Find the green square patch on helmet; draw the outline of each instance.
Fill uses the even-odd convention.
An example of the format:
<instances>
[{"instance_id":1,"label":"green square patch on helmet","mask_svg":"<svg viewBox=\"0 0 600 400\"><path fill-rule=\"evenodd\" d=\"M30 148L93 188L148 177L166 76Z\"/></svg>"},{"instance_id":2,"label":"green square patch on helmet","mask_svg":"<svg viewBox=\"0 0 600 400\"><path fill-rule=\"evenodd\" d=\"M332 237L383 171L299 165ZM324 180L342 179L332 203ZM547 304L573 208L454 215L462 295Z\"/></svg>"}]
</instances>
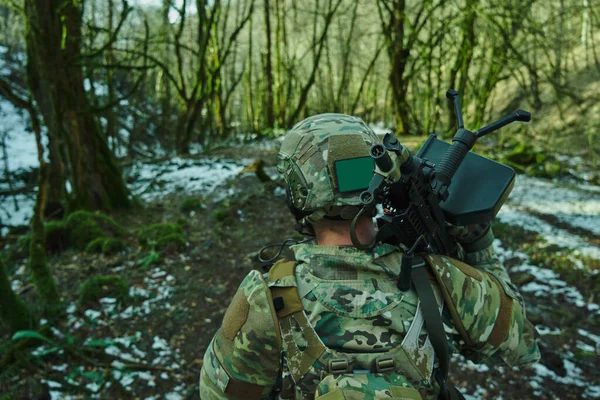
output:
<instances>
[{"instance_id":1,"label":"green square patch on helmet","mask_svg":"<svg viewBox=\"0 0 600 400\"><path fill-rule=\"evenodd\" d=\"M365 123L361 118L342 114L327 113L310 117L296 124L286 135L279 151L277 168L284 178L290 203L296 209L311 223L326 216L352 219L358 212L362 206L359 196L361 192L367 188L373 175L374 164L369 152L372 145L379 143L377 136Z\"/></svg>"}]
</instances>

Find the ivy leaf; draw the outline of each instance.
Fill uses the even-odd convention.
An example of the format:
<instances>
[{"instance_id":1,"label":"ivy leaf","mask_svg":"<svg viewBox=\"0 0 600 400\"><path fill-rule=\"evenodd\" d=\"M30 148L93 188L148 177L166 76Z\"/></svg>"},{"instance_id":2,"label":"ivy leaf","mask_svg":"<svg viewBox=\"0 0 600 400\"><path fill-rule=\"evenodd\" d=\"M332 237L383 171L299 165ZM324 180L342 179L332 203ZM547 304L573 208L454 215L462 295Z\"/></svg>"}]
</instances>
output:
<instances>
[{"instance_id":1,"label":"ivy leaf","mask_svg":"<svg viewBox=\"0 0 600 400\"><path fill-rule=\"evenodd\" d=\"M46 337L35 331L29 330L23 330L15 332L11 339L11 340L15 341L21 339L27 338L34 339L38 339L52 344L56 344L52 340Z\"/></svg>"},{"instance_id":2,"label":"ivy leaf","mask_svg":"<svg viewBox=\"0 0 600 400\"><path fill-rule=\"evenodd\" d=\"M156 262L160 261L160 253L153 250L149 253L149 254L142 258L137 261L137 264L140 270L142 270L146 269L151 265Z\"/></svg>"},{"instance_id":3,"label":"ivy leaf","mask_svg":"<svg viewBox=\"0 0 600 400\"><path fill-rule=\"evenodd\" d=\"M111 340L107 339L96 339L94 340L89 340L84 343L85 346L96 347L101 347L105 348L115 344L115 342Z\"/></svg>"}]
</instances>

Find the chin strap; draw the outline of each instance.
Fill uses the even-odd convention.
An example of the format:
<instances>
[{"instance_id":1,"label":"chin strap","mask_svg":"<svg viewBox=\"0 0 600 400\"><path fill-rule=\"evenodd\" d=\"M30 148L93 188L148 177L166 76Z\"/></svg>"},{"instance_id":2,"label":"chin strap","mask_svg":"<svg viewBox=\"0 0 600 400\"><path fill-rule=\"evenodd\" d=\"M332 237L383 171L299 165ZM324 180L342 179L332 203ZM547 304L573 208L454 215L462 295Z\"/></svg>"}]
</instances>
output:
<instances>
[{"instance_id":1,"label":"chin strap","mask_svg":"<svg viewBox=\"0 0 600 400\"><path fill-rule=\"evenodd\" d=\"M376 238L372 239L371 243L365 244L361 243L356 233L356 224L358 220L364 213L367 209L367 206L363 206L359 212L356 215L352 221L350 229L350 234L353 245L357 248L362 250L366 250L371 248L375 246L376 242Z\"/></svg>"}]
</instances>

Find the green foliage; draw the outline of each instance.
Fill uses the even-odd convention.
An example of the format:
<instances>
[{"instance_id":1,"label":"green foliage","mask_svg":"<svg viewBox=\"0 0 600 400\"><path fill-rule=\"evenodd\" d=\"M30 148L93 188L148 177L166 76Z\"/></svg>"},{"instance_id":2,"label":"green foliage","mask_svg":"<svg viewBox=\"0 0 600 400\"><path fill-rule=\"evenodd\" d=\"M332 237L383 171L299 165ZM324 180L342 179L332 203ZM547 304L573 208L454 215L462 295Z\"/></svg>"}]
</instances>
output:
<instances>
[{"instance_id":1,"label":"green foliage","mask_svg":"<svg viewBox=\"0 0 600 400\"><path fill-rule=\"evenodd\" d=\"M120 277L115 275L105 275L88 278L79 288L79 303L83 306L97 302L100 298L107 297L113 297L120 301L121 301L127 298L129 290L129 286L127 282Z\"/></svg>"},{"instance_id":2,"label":"green foliage","mask_svg":"<svg viewBox=\"0 0 600 400\"><path fill-rule=\"evenodd\" d=\"M66 222L69 232L70 244L76 248L82 250L92 241L100 237L120 237L124 235L124 229L110 217L99 213L94 213L86 211L76 211L67 217Z\"/></svg>"},{"instance_id":3,"label":"green foliage","mask_svg":"<svg viewBox=\"0 0 600 400\"><path fill-rule=\"evenodd\" d=\"M15 255L18 257L26 257L29 255L29 251L31 236L30 232L19 237L17 241L15 251Z\"/></svg>"},{"instance_id":4,"label":"green foliage","mask_svg":"<svg viewBox=\"0 0 600 400\"><path fill-rule=\"evenodd\" d=\"M150 265L159 263L162 259L160 253L154 250L151 250L147 255L139 259L136 264L141 270L147 269Z\"/></svg>"},{"instance_id":5,"label":"green foliage","mask_svg":"<svg viewBox=\"0 0 600 400\"><path fill-rule=\"evenodd\" d=\"M524 138L512 138L500 142L499 147L485 148L481 148L478 152L487 157L512 167L517 173L525 173L530 176L534 176L546 178L554 178L559 176L563 171L561 164L556 158L554 153L550 153L538 145L534 144Z\"/></svg>"},{"instance_id":6,"label":"green foliage","mask_svg":"<svg viewBox=\"0 0 600 400\"><path fill-rule=\"evenodd\" d=\"M184 213L188 213L192 211L197 211L203 208L204 208L204 206L200 198L196 197L189 197L191 198L186 198L182 203L180 207L180 211Z\"/></svg>"},{"instance_id":7,"label":"green foliage","mask_svg":"<svg viewBox=\"0 0 600 400\"><path fill-rule=\"evenodd\" d=\"M107 254L113 254L124 250L125 248L123 241L117 238L106 238L103 243L102 248L102 253Z\"/></svg>"},{"instance_id":8,"label":"green foliage","mask_svg":"<svg viewBox=\"0 0 600 400\"><path fill-rule=\"evenodd\" d=\"M160 239L167 236L176 233L182 234L182 230L181 226L177 224L165 223L161 223L159 224L154 224L148 227L143 228L138 235L138 240L142 246L147 247L157 243Z\"/></svg>"},{"instance_id":9,"label":"green foliage","mask_svg":"<svg viewBox=\"0 0 600 400\"><path fill-rule=\"evenodd\" d=\"M562 169L559 163L550 161L548 161L543 164L543 171L546 176L550 178L558 177L561 173Z\"/></svg>"},{"instance_id":10,"label":"green foliage","mask_svg":"<svg viewBox=\"0 0 600 400\"><path fill-rule=\"evenodd\" d=\"M173 233L162 237L157 241L155 248L160 251L173 251L175 250L180 251L185 249L187 242L186 237L179 233Z\"/></svg>"},{"instance_id":11,"label":"green foliage","mask_svg":"<svg viewBox=\"0 0 600 400\"><path fill-rule=\"evenodd\" d=\"M69 231L67 227L66 222L61 220L55 221L50 221L44 224L45 240L46 246L46 250L50 253L56 253L60 252L64 250L68 247L69 243Z\"/></svg>"},{"instance_id":12,"label":"green foliage","mask_svg":"<svg viewBox=\"0 0 600 400\"><path fill-rule=\"evenodd\" d=\"M588 270L600 270L600 262L592 258L576 254L573 249L566 249L553 245L549 246L547 242L536 234L521 227L510 225L496 221L492 225L495 236L501 240L504 246L510 249L522 251L529 256L532 264L549 268L560 274L561 279L568 283L577 286L585 295L591 295L600 291L600 274L590 274ZM514 283L525 284L530 280L530 276L518 274L512 277ZM576 262L586 266L586 268L576 268Z\"/></svg>"},{"instance_id":13,"label":"green foliage","mask_svg":"<svg viewBox=\"0 0 600 400\"><path fill-rule=\"evenodd\" d=\"M85 252L88 253L94 253L98 254L102 252L102 248L104 243L106 239L105 237L99 237L95 239L94 238L91 242L90 241L86 247Z\"/></svg>"},{"instance_id":14,"label":"green foliage","mask_svg":"<svg viewBox=\"0 0 600 400\"><path fill-rule=\"evenodd\" d=\"M118 238L104 237L100 237L93 240L87 245L85 250L87 253L104 254L112 254L116 253L125 249L125 246L122 240Z\"/></svg>"},{"instance_id":15,"label":"green foliage","mask_svg":"<svg viewBox=\"0 0 600 400\"><path fill-rule=\"evenodd\" d=\"M225 208L217 208L213 211L212 216L212 218L219 222L221 222L225 223L230 222L231 219L228 210Z\"/></svg>"},{"instance_id":16,"label":"green foliage","mask_svg":"<svg viewBox=\"0 0 600 400\"><path fill-rule=\"evenodd\" d=\"M15 332L11 338L12 341L16 341L22 339L38 339L38 340L46 342L50 344L56 344L52 340L36 331L30 330L22 330Z\"/></svg>"},{"instance_id":17,"label":"green foliage","mask_svg":"<svg viewBox=\"0 0 600 400\"><path fill-rule=\"evenodd\" d=\"M55 220L44 223L45 248L48 253L59 253L69 247L69 230L65 221L59 220ZM31 241L31 233L26 233L18 238L15 250L16 255L22 257L27 257L29 254L29 249Z\"/></svg>"}]
</instances>

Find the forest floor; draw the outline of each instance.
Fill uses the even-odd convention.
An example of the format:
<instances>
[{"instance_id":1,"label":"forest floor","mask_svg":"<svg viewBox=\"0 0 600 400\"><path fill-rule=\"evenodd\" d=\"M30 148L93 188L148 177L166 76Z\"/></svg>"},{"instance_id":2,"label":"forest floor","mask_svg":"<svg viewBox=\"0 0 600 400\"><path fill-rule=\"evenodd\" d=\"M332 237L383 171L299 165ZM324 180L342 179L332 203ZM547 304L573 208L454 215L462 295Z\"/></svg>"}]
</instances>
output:
<instances>
[{"instance_id":1,"label":"forest floor","mask_svg":"<svg viewBox=\"0 0 600 400\"><path fill-rule=\"evenodd\" d=\"M111 214L126 229L125 250L111 256L67 250L48 259L67 309L65 319L44 331L45 341L0 373L0 399L77 399L82 398L165 399L198 399L198 377L203 356L239 283L251 269L260 267L256 252L263 246L296 236L293 219L286 208L284 191L275 183L263 183L247 167L259 158L265 162L267 174L275 178L276 142L222 149L203 156L132 165L128 170L130 187L145 203L133 211ZM600 187L573 177L582 172L577 170L565 177L552 180L520 175L507 204L502 210L494 227L497 239L494 246L526 299L528 316L536 325L542 341L543 360L530 368L477 365L458 356L453 359L452 380L471 399L506 399L519 398L564 399L600 398ZM181 223L188 243L182 250L168 249L160 254L142 248L136 238L139 231L151 223ZM94 275L118 275L128 282L130 295L121 300L106 296L91 304L81 305L78 301L79 284ZM36 297L22 258L9 265L14 290L29 301ZM564 172L577 163L565 158ZM0 343L10 343L10 336L0 333ZM191 211L189 198L202 200ZM424 139L418 138L407 146L412 148Z\"/></svg>"}]
</instances>

